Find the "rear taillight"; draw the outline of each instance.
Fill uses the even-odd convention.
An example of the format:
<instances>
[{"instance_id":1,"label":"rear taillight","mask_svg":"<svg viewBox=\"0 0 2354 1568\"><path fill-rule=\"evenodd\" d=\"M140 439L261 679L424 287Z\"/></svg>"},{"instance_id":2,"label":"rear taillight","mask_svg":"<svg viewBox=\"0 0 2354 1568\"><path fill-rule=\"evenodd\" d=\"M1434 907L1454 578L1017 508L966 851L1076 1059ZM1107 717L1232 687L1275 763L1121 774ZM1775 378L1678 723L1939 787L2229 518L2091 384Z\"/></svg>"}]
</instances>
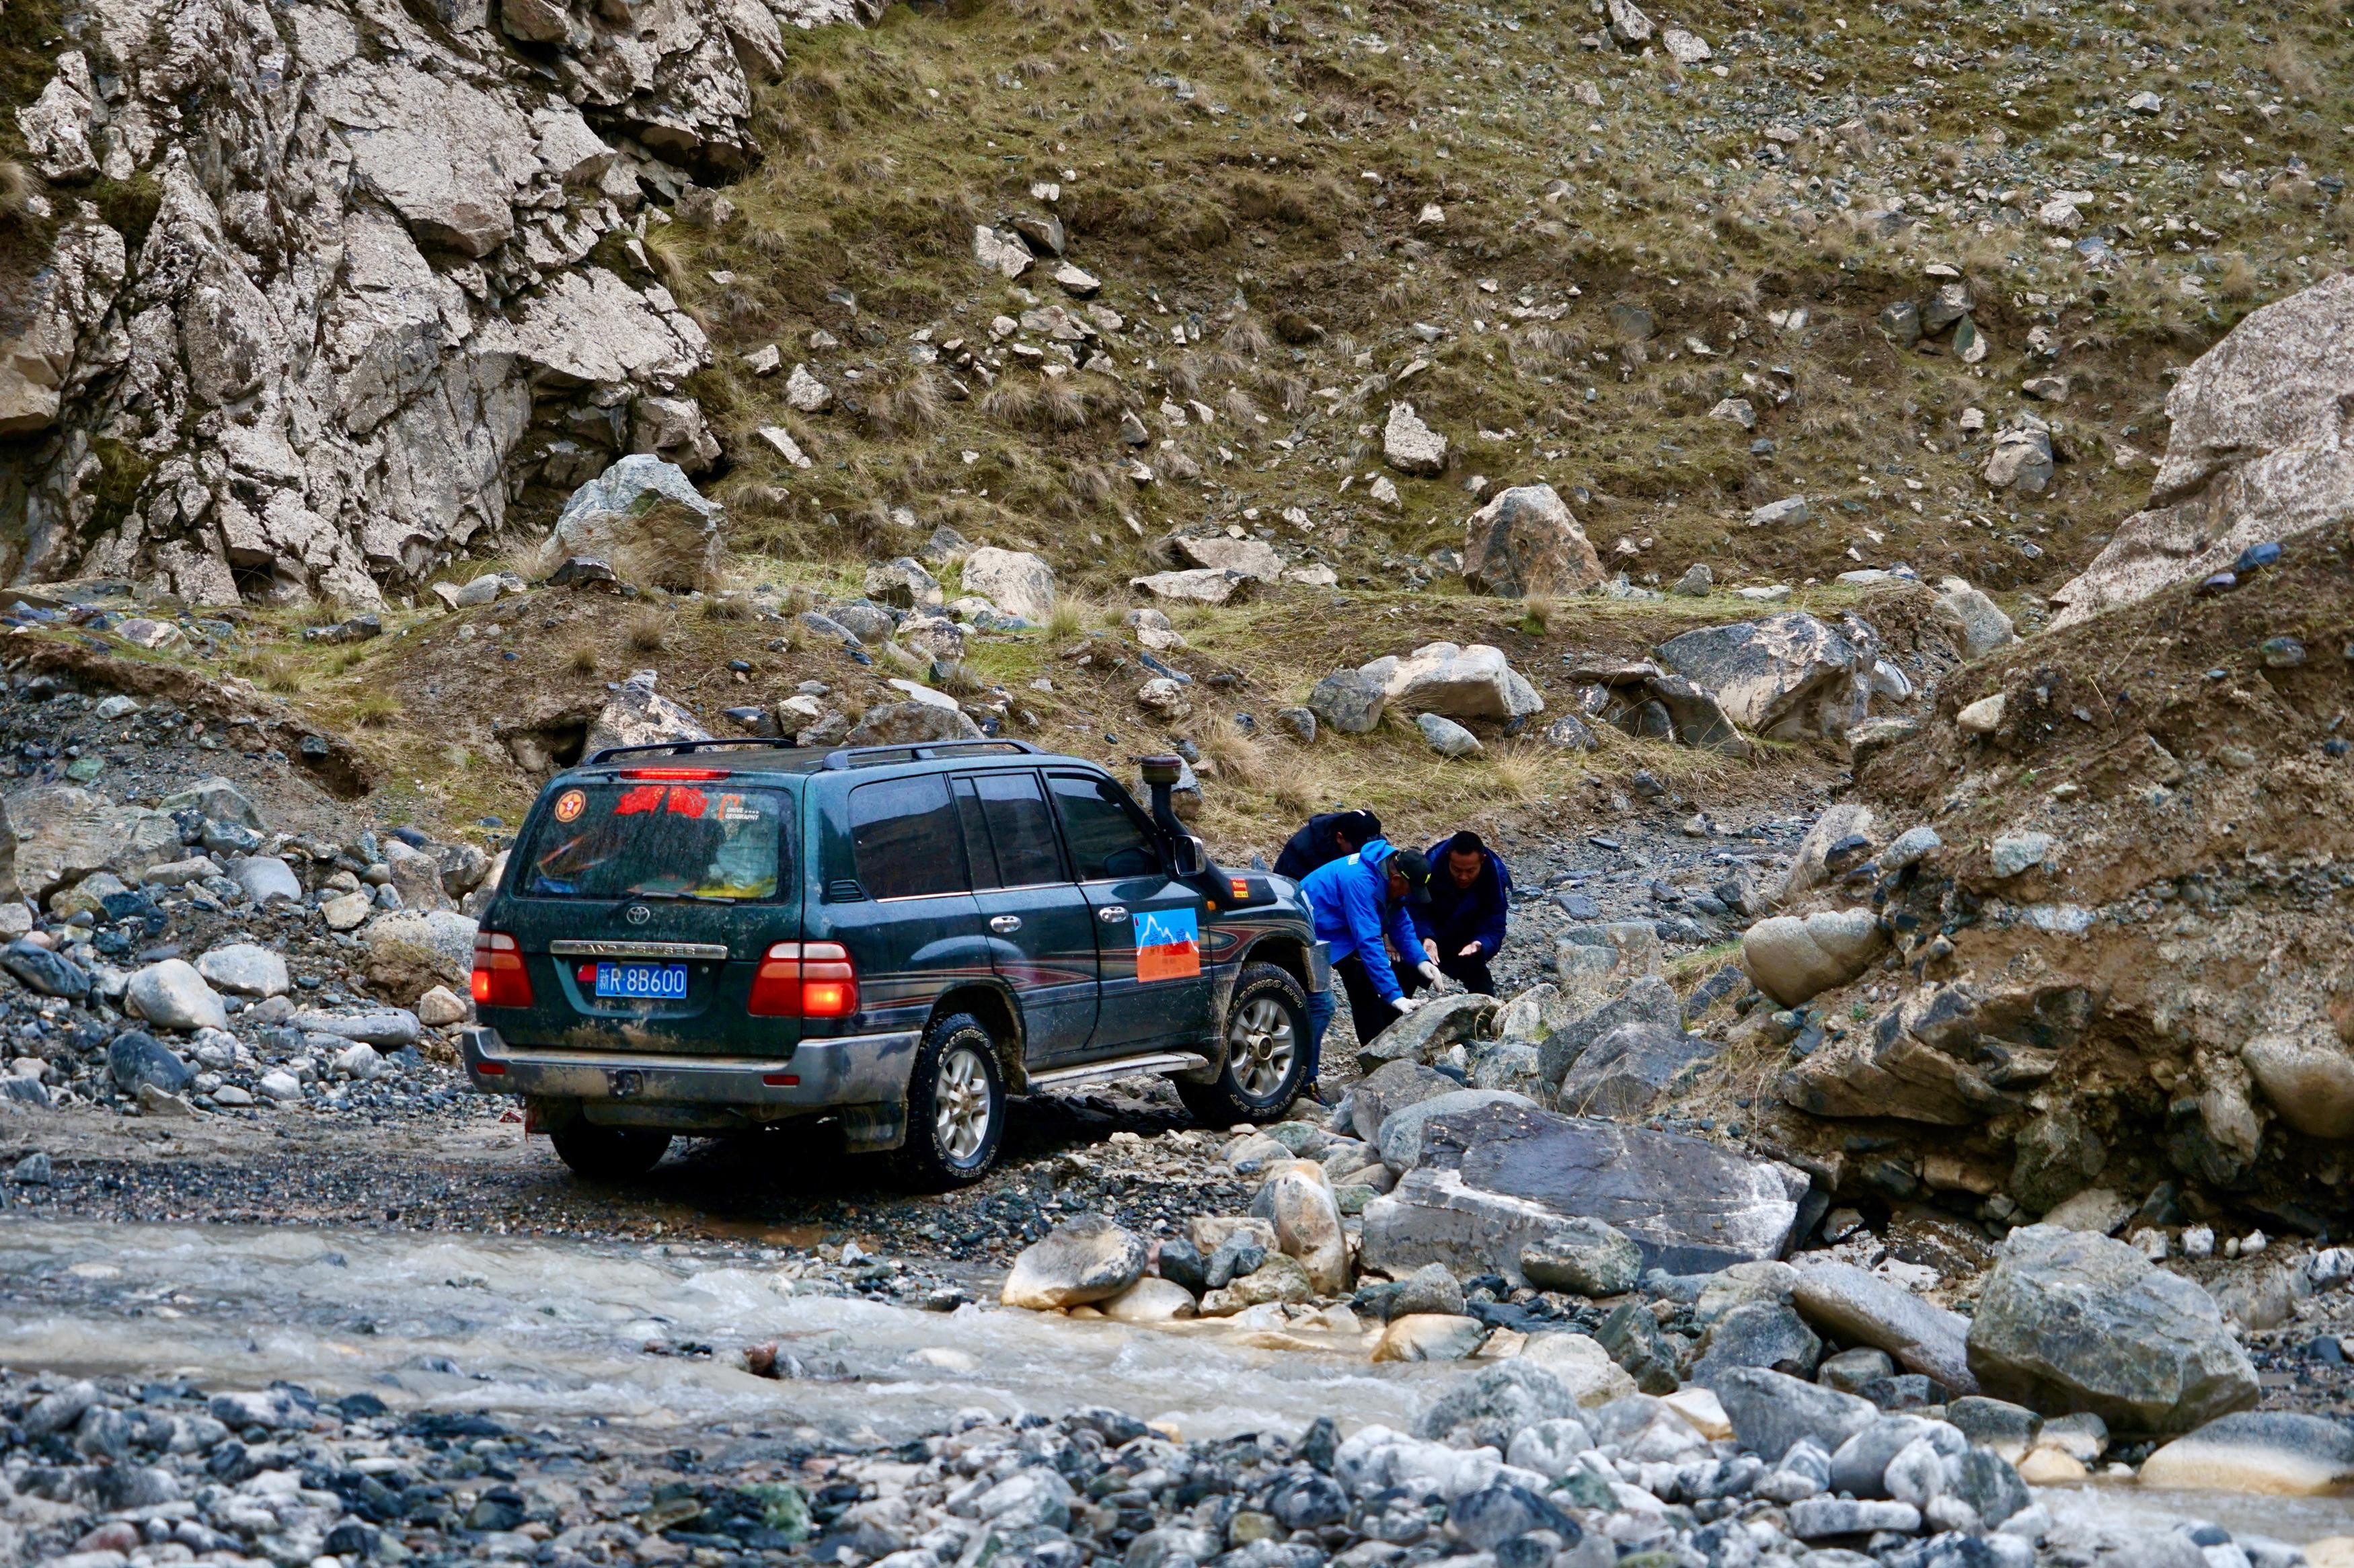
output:
<instances>
[{"instance_id":1,"label":"rear taillight","mask_svg":"<svg viewBox=\"0 0 2354 1568\"><path fill-rule=\"evenodd\" d=\"M508 1008L531 1007L534 998L524 959L514 936L492 931L478 931L474 945L473 965L470 990L477 1005Z\"/></svg>"},{"instance_id":2,"label":"rear taillight","mask_svg":"<svg viewBox=\"0 0 2354 1568\"><path fill-rule=\"evenodd\" d=\"M845 948L839 944L783 942L772 945L765 954L754 980L747 1012L757 1016L828 1019L852 1017L859 1009L855 969Z\"/></svg>"}]
</instances>

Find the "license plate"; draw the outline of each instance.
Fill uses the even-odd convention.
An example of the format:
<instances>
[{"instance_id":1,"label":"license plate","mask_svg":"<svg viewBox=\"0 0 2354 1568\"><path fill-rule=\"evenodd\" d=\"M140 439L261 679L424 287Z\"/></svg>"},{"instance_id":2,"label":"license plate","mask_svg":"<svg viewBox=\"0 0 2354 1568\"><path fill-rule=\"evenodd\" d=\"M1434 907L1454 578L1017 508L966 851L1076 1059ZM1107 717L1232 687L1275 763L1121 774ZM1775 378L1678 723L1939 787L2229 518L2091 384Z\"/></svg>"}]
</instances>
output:
<instances>
[{"instance_id":1,"label":"license plate","mask_svg":"<svg viewBox=\"0 0 2354 1568\"><path fill-rule=\"evenodd\" d=\"M595 994L598 998L657 1001L684 999L687 995L689 970L685 963L599 962L596 969Z\"/></svg>"}]
</instances>

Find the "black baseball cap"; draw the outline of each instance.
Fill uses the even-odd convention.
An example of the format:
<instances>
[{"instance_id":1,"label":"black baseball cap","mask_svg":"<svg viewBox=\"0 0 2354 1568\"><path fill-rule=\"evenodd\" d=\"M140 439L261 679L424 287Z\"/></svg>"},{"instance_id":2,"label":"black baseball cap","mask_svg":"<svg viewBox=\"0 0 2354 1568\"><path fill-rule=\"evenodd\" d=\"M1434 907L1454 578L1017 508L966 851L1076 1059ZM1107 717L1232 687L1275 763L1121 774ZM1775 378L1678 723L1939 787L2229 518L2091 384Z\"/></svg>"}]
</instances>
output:
<instances>
[{"instance_id":1,"label":"black baseball cap","mask_svg":"<svg viewBox=\"0 0 2354 1568\"><path fill-rule=\"evenodd\" d=\"M1413 850L1399 850L1393 854L1386 863L1389 869L1404 878L1409 885L1407 903L1415 905L1426 905L1432 902L1428 887L1431 873L1428 861L1421 852Z\"/></svg>"}]
</instances>

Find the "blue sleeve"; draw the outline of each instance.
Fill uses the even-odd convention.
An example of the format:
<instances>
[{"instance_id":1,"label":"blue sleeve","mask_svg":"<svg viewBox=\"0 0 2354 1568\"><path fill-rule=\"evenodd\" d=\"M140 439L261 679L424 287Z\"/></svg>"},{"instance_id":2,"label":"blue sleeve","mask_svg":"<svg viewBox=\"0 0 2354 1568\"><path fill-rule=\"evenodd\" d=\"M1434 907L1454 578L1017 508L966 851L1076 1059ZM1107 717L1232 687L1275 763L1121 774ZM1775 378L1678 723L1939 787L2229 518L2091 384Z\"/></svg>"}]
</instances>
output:
<instances>
[{"instance_id":1,"label":"blue sleeve","mask_svg":"<svg viewBox=\"0 0 2354 1568\"><path fill-rule=\"evenodd\" d=\"M1497 874L1497 895L1478 932L1477 938L1487 950L1487 957L1492 957L1500 950L1505 939L1511 886L1509 871L1500 858L1490 855L1490 862Z\"/></svg>"},{"instance_id":2,"label":"blue sleeve","mask_svg":"<svg viewBox=\"0 0 2354 1568\"><path fill-rule=\"evenodd\" d=\"M1404 996L1384 948L1384 905L1386 895L1386 875L1377 867L1360 867L1366 874L1350 877L1345 885L1343 913L1359 958L1377 992L1388 1002Z\"/></svg>"}]
</instances>

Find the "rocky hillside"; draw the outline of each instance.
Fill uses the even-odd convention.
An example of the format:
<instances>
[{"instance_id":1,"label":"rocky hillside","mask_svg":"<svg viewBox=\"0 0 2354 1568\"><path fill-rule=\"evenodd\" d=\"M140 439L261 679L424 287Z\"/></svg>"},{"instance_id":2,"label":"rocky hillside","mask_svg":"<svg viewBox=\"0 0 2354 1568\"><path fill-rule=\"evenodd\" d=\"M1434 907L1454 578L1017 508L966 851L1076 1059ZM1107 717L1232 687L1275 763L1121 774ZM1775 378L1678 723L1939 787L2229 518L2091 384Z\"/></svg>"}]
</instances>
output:
<instances>
[{"instance_id":1,"label":"rocky hillside","mask_svg":"<svg viewBox=\"0 0 2354 1568\"><path fill-rule=\"evenodd\" d=\"M118 574L207 603L408 594L453 557L531 542L562 498L622 452L659 452L718 483L737 556L807 562L904 551L938 521L1113 583L1171 526L1240 532L1372 587L1450 581L1464 518L1488 486L1545 479L1578 514L1609 571L1670 583L1698 563L1732 580L1905 564L2001 588L2056 586L2094 552L2163 438L2164 378L2253 305L2311 281L2341 237L2342 33L2292 12L2251 27L2211 7L1884 5L1838 17L1723 6L1507 14L1416 5L1151 9L1066 0L862 11L854 0L271 8L195 0L162 12L13 0L0 41L0 502L16 582Z\"/></svg>"}]
</instances>

